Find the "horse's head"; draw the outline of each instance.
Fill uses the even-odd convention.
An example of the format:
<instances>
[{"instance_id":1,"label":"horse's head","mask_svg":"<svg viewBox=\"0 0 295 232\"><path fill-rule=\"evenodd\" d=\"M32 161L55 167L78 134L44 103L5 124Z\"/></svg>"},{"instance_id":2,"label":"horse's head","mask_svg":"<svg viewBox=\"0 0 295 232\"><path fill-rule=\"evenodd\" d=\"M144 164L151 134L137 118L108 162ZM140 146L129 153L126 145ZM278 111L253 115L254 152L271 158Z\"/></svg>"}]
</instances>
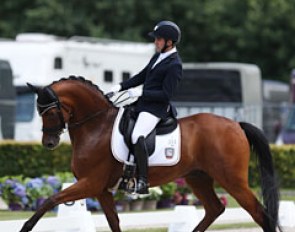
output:
<instances>
[{"instance_id":1,"label":"horse's head","mask_svg":"<svg viewBox=\"0 0 295 232\"><path fill-rule=\"evenodd\" d=\"M49 149L55 149L59 143L61 134L65 128L65 125L68 124L69 131L70 133L70 128L77 128L98 117L106 113L113 105L98 87L91 82L81 77L70 76L69 78L62 78L61 80L54 82L50 85L42 88L34 86L31 84L27 83L30 89L38 95L37 102L37 107L39 114L42 118L43 125L42 132L43 130L42 145Z\"/></svg>"},{"instance_id":2,"label":"horse's head","mask_svg":"<svg viewBox=\"0 0 295 232\"><path fill-rule=\"evenodd\" d=\"M30 89L38 95L37 102L37 107L39 115L42 117L43 125L42 131L43 131L42 143L46 148L51 149L56 148L60 140L60 136L63 131L65 127L65 119L64 115L62 111L62 106L57 95L55 93L49 85L43 88L36 87L31 84L27 83Z\"/></svg>"}]
</instances>

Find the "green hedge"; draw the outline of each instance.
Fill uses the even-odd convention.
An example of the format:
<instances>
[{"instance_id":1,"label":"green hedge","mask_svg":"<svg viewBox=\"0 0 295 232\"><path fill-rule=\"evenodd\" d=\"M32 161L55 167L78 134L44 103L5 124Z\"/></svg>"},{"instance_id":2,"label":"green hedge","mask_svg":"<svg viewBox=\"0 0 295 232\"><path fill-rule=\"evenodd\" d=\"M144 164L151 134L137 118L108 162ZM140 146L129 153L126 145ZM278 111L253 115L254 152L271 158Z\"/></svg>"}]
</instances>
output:
<instances>
[{"instance_id":1,"label":"green hedge","mask_svg":"<svg viewBox=\"0 0 295 232\"><path fill-rule=\"evenodd\" d=\"M16 175L21 175L29 177L38 177L47 174L53 174L57 172L66 172L70 171L71 147L69 144L62 143L56 150L51 151L43 148L42 144L34 143L33 143L0 142L0 177L9 175L13 176ZM275 166L278 176L278 181L280 182L280 186L286 188L295 188L295 145L281 146L276 146L272 145L271 147ZM256 156L252 155L251 158L249 173L249 179L251 187L256 187L260 185L259 178L259 174L256 163Z\"/></svg>"},{"instance_id":2,"label":"green hedge","mask_svg":"<svg viewBox=\"0 0 295 232\"><path fill-rule=\"evenodd\" d=\"M278 175L278 178L280 182L281 186L288 188L295 188L295 146L293 145L288 145L284 146L272 146L272 151L274 159L274 163L276 171Z\"/></svg>"},{"instance_id":3,"label":"green hedge","mask_svg":"<svg viewBox=\"0 0 295 232\"><path fill-rule=\"evenodd\" d=\"M65 172L70 171L71 147L69 144L62 143L57 149L52 151L44 148L41 144L35 143L27 143L5 142L0 142L0 177L7 176L22 175L28 177L38 177L47 174L51 175L57 172Z\"/></svg>"},{"instance_id":4,"label":"green hedge","mask_svg":"<svg viewBox=\"0 0 295 232\"><path fill-rule=\"evenodd\" d=\"M289 145L279 146L271 145L271 150L273 158L273 161L277 177L277 180L280 187L287 188L295 188L295 145ZM257 156L252 154L251 157L249 172L249 182L252 187L256 187L261 185L260 184L259 171L256 163L257 161Z\"/></svg>"}]
</instances>

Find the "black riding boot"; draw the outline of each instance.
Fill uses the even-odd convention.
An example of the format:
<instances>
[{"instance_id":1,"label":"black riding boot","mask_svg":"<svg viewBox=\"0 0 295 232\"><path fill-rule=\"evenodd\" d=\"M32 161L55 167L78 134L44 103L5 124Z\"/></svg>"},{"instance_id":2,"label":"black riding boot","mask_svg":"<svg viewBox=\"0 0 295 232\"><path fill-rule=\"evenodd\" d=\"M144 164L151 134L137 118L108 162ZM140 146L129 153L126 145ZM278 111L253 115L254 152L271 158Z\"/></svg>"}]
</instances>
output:
<instances>
[{"instance_id":1,"label":"black riding boot","mask_svg":"<svg viewBox=\"0 0 295 232\"><path fill-rule=\"evenodd\" d=\"M149 192L148 188L149 186L147 179L148 169L148 153L144 137L142 135L138 140L136 144L134 146L134 154L137 162L138 174L138 179L136 193L143 194L148 194Z\"/></svg>"}]
</instances>

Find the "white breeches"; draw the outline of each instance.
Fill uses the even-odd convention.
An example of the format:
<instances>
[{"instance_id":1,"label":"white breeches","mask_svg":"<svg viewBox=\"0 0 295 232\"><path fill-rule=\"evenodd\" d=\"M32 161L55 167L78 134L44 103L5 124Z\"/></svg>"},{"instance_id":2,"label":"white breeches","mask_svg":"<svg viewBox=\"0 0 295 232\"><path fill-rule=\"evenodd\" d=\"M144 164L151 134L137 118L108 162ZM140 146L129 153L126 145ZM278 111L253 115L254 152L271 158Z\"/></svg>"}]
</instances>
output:
<instances>
[{"instance_id":1,"label":"white breeches","mask_svg":"<svg viewBox=\"0 0 295 232\"><path fill-rule=\"evenodd\" d=\"M150 113L146 112L140 112L136 122L134 128L132 135L132 143L135 145L139 137L143 136L145 139L149 133L155 128L157 124L160 120L161 119L157 117Z\"/></svg>"}]
</instances>

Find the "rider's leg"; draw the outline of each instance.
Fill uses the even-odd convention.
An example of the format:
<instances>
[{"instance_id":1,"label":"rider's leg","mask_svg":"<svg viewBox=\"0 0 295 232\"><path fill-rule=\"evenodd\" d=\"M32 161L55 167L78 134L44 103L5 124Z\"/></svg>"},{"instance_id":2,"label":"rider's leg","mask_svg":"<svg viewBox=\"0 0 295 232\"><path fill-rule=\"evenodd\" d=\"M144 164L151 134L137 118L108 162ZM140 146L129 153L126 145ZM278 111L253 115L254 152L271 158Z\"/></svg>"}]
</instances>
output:
<instances>
[{"instance_id":1,"label":"rider's leg","mask_svg":"<svg viewBox=\"0 0 295 232\"><path fill-rule=\"evenodd\" d=\"M134 146L134 155L136 159L138 171L138 183L136 192L140 194L147 194L148 192L148 183L147 179L148 175L148 152L146 146L145 139L147 136L155 127L160 120L160 119L153 115L149 113L145 112L141 112L139 115L134 128L132 135L132 142Z\"/></svg>"},{"instance_id":2,"label":"rider's leg","mask_svg":"<svg viewBox=\"0 0 295 232\"><path fill-rule=\"evenodd\" d=\"M134 146L134 153L136 157L136 160L138 172L138 177L136 189L136 192L140 194L147 194L149 193L148 188L149 187L148 180L148 152L146 147L145 140L143 136L141 136L138 140L136 144Z\"/></svg>"}]
</instances>

